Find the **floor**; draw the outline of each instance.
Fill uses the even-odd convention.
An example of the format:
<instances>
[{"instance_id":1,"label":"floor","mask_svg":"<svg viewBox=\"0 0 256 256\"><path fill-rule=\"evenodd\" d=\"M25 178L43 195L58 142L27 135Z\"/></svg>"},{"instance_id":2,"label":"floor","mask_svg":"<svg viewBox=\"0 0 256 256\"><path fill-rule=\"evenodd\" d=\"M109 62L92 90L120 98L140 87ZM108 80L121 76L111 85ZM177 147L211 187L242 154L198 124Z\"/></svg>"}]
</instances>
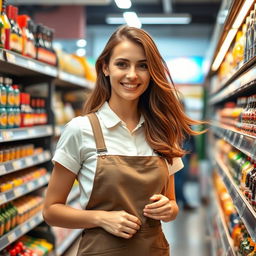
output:
<instances>
[{"instance_id":1,"label":"floor","mask_svg":"<svg viewBox=\"0 0 256 256\"><path fill-rule=\"evenodd\" d=\"M206 230L205 219L206 209L201 205L200 200L198 182L189 182L186 186L185 193L189 201L196 209L192 211L185 211L181 209L179 214L176 220L172 222L168 223L163 223L163 230L169 243L171 246L171 256L183 256L187 255L194 256L210 256L210 247L209 240L206 234ZM78 244L78 240L69 250L67 250L64 256L75 256Z\"/></svg>"}]
</instances>

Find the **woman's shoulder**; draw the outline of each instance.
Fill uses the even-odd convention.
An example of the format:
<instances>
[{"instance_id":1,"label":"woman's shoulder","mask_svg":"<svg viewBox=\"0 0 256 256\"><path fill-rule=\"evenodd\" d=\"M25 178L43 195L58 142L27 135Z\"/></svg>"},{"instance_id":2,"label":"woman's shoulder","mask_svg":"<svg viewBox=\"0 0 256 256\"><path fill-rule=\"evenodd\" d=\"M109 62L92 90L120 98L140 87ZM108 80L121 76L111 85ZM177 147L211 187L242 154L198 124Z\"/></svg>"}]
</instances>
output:
<instances>
[{"instance_id":1,"label":"woman's shoulder","mask_svg":"<svg viewBox=\"0 0 256 256\"><path fill-rule=\"evenodd\" d=\"M78 116L72 119L65 125L65 129L71 130L73 131L77 131L77 132L85 129L88 130L86 129L91 129L90 123L88 117L88 116L84 115L86 116Z\"/></svg>"}]
</instances>

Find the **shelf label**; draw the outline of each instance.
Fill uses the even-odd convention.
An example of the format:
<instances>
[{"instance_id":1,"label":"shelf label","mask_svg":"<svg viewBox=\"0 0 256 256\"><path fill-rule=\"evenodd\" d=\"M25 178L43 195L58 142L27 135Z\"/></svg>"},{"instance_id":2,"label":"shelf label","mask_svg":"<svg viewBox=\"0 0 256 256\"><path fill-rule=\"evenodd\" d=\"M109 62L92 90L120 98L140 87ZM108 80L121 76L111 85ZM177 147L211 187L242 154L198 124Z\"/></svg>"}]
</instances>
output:
<instances>
[{"instance_id":1,"label":"shelf label","mask_svg":"<svg viewBox=\"0 0 256 256\"><path fill-rule=\"evenodd\" d=\"M22 195L23 191L22 187L19 187L15 189L14 192L15 197L18 197Z\"/></svg>"},{"instance_id":2,"label":"shelf label","mask_svg":"<svg viewBox=\"0 0 256 256\"><path fill-rule=\"evenodd\" d=\"M11 243L17 239L15 232L12 232L9 236L8 234L8 239L9 243Z\"/></svg>"},{"instance_id":3,"label":"shelf label","mask_svg":"<svg viewBox=\"0 0 256 256\"><path fill-rule=\"evenodd\" d=\"M29 60L27 61L28 63L28 67L31 69L35 70L36 69L36 65L33 61Z\"/></svg>"},{"instance_id":4,"label":"shelf label","mask_svg":"<svg viewBox=\"0 0 256 256\"><path fill-rule=\"evenodd\" d=\"M13 63L15 64L16 62L16 56L15 55L10 53L11 52L6 52L6 57L8 62Z\"/></svg>"},{"instance_id":5,"label":"shelf label","mask_svg":"<svg viewBox=\"0 0 256 256\"><path fill-rule=\"evenodd\" d=\"M39 161L41 162L45 160L45 158L43 154L39 154L38 157Z\"/></svg>"},{"instance_id":6,"label":"shelf label","mask_svg":"<svg viewBox=\"0 0 256 256\"><path fill-rule=\"evenodd\" d=\"M2 175L6 174L6 171L5 166L6 165L2 164L0 166L0 175Z\"/></svg>"},{"instance_id":7,"label":"shelf label","mask_svg":"<svg viewBox=\"0 0 256 256\"><path fill-rule=\"evenodd\" d=\"M0 205L6 202L7 201L6 198L5 194L0 194Z\"/></svg>"},{"instance_id":8,"label":"shelf label","mask_svg":"<svg viewBox=\"0 0 256 256\"><path fill-rule=\"evenodd\" d=\"M14 161L13 164L14 169L20 169L21 167L21 163L18 159L17 161Z\"/></svg>"},{"instance_id":9,"label":"shelf label","mask_svg":"<svg viewBox=\"0 0 256 256\"><path fill-rule=\"evenodd\" d=\"M33 182L29 182L27 185L28 190L30 191L34 189L35 188L35 184Z\"/></svg>"},{"instance_id":10,"label":"shelf label","mask_svg":"<svg viewBox=\"0 0 256 256\"><path fill-rule=\"evenodd\" d=\"M2 136L4 140L8 140L12 138L13 136L13 132L7 131L3 131L2 134Z\"/></svg>"},{"instance_id":11,"label":"shelf label","mask_svg":"<svg viewBox=\"0 0 256 256\"><path fill-rule=\"evenodd\" d=\"M27 165L29 166L34 164L34 163L31 157L29 157L25 159Z\"/></svg>"},{"instance_id":12,"label":"shelf label","mask_svg":"<svg viewBox=\"0 0 256 256\"><path fill-rule=\"evenodd\" d=\"M29 227L25 224L21 226L21 230L23 234L27 233L27 232L29 229Z\"/></svg>"},{"instance_id":13,"label":"shelf label","mask_svg":"<svg viewBox=\"0 0 256 256\"><path fill-rule=\"evenodd\" d=\"M40 186L46 183L46 179L44 178L40 178L38 181L39 186Z\"/></svg>"},{"instance_id":14,"label":"shelf label","mask_svg":"<svg viewBox=\"0 0 256 256\"><path fill-rule=\"evenodd\" d=\"M36 227L36 223L35 219L31 219L33 220L30 220L29 224L32 229L35 225Z\"/></svg>"}]
</instances>

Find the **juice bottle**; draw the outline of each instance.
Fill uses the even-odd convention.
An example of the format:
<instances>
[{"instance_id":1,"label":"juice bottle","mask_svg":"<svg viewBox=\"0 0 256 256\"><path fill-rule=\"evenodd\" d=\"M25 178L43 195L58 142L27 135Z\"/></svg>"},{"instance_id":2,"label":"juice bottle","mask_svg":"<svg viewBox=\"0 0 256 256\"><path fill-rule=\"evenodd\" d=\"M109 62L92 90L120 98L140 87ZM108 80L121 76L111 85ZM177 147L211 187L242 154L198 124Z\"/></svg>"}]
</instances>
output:
<instances>
[{"instance_id":1,"label":"juice bottle","mask_svg":"<svg viewBox=\"0 0 256 256\"><path fill-rule=\"evenodd\" d=\"M6 107L7 101L7 93L6 88L3 83L4 82L4 78L0 76L0 107Z\"/></svg>"},{"instance_id":2,"label":"juice bottle","mask_svg":"<svg viewBox=\"0 0 256 256\"><path fill-rule=\"evenodd\" d=\"M1 17L3 23L3 27L4 33L2 33L2 39L4 42L4 47L5 49L9 49L9 45L10 29L11 27L7 16L6 13L6 0L2 0L2 4Z\"/></svg>"},{"instance_id":3,"label":"juice bottle","mask_svg":"<svg viewBox=\"0 0 256 256\"><path fill-rule=\"evenodd\" d=\"M4 42L5 36L3 19L2 18L0 14L0 16L0 48L4 48ZM2 12L2 0L0 0L0 13Z\"/></svg>"}]
</instances>

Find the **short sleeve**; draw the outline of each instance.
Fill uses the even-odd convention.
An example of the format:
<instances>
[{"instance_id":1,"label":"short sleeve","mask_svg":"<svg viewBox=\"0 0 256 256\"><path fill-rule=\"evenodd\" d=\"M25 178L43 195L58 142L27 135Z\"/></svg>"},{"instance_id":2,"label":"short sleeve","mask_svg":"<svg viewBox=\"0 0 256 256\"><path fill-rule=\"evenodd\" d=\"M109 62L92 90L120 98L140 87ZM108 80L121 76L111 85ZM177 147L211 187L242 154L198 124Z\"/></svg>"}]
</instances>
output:
<instances>
[{"instance_id":1,"label":"short sleeve","mask_svg":"<svg viewBox=\"0 0 256 256\"><path fill-rule=\"evenodd\" d=\"M170 164L168 165L169 169L169 174L172 175L183 168L184 166L181 158L179 157L177 157L173 159L173 163L171 166Z\"/></svg>"},{"instance_id":2,"label":"short sleeve","mask_svg":"<svg viewBox=\"0 0 256 256\"><path fill-rule=\"evenodd\" d=\"M76 174L78 173L81 167L82 162L81 157L82 138L81 134L80 127L73 119L65 126L64 131L63 131L57 144L56 151L55 151L53 159L52 158L53 163L57 162L72 172Z\"/></svg>"}]
</instances>

